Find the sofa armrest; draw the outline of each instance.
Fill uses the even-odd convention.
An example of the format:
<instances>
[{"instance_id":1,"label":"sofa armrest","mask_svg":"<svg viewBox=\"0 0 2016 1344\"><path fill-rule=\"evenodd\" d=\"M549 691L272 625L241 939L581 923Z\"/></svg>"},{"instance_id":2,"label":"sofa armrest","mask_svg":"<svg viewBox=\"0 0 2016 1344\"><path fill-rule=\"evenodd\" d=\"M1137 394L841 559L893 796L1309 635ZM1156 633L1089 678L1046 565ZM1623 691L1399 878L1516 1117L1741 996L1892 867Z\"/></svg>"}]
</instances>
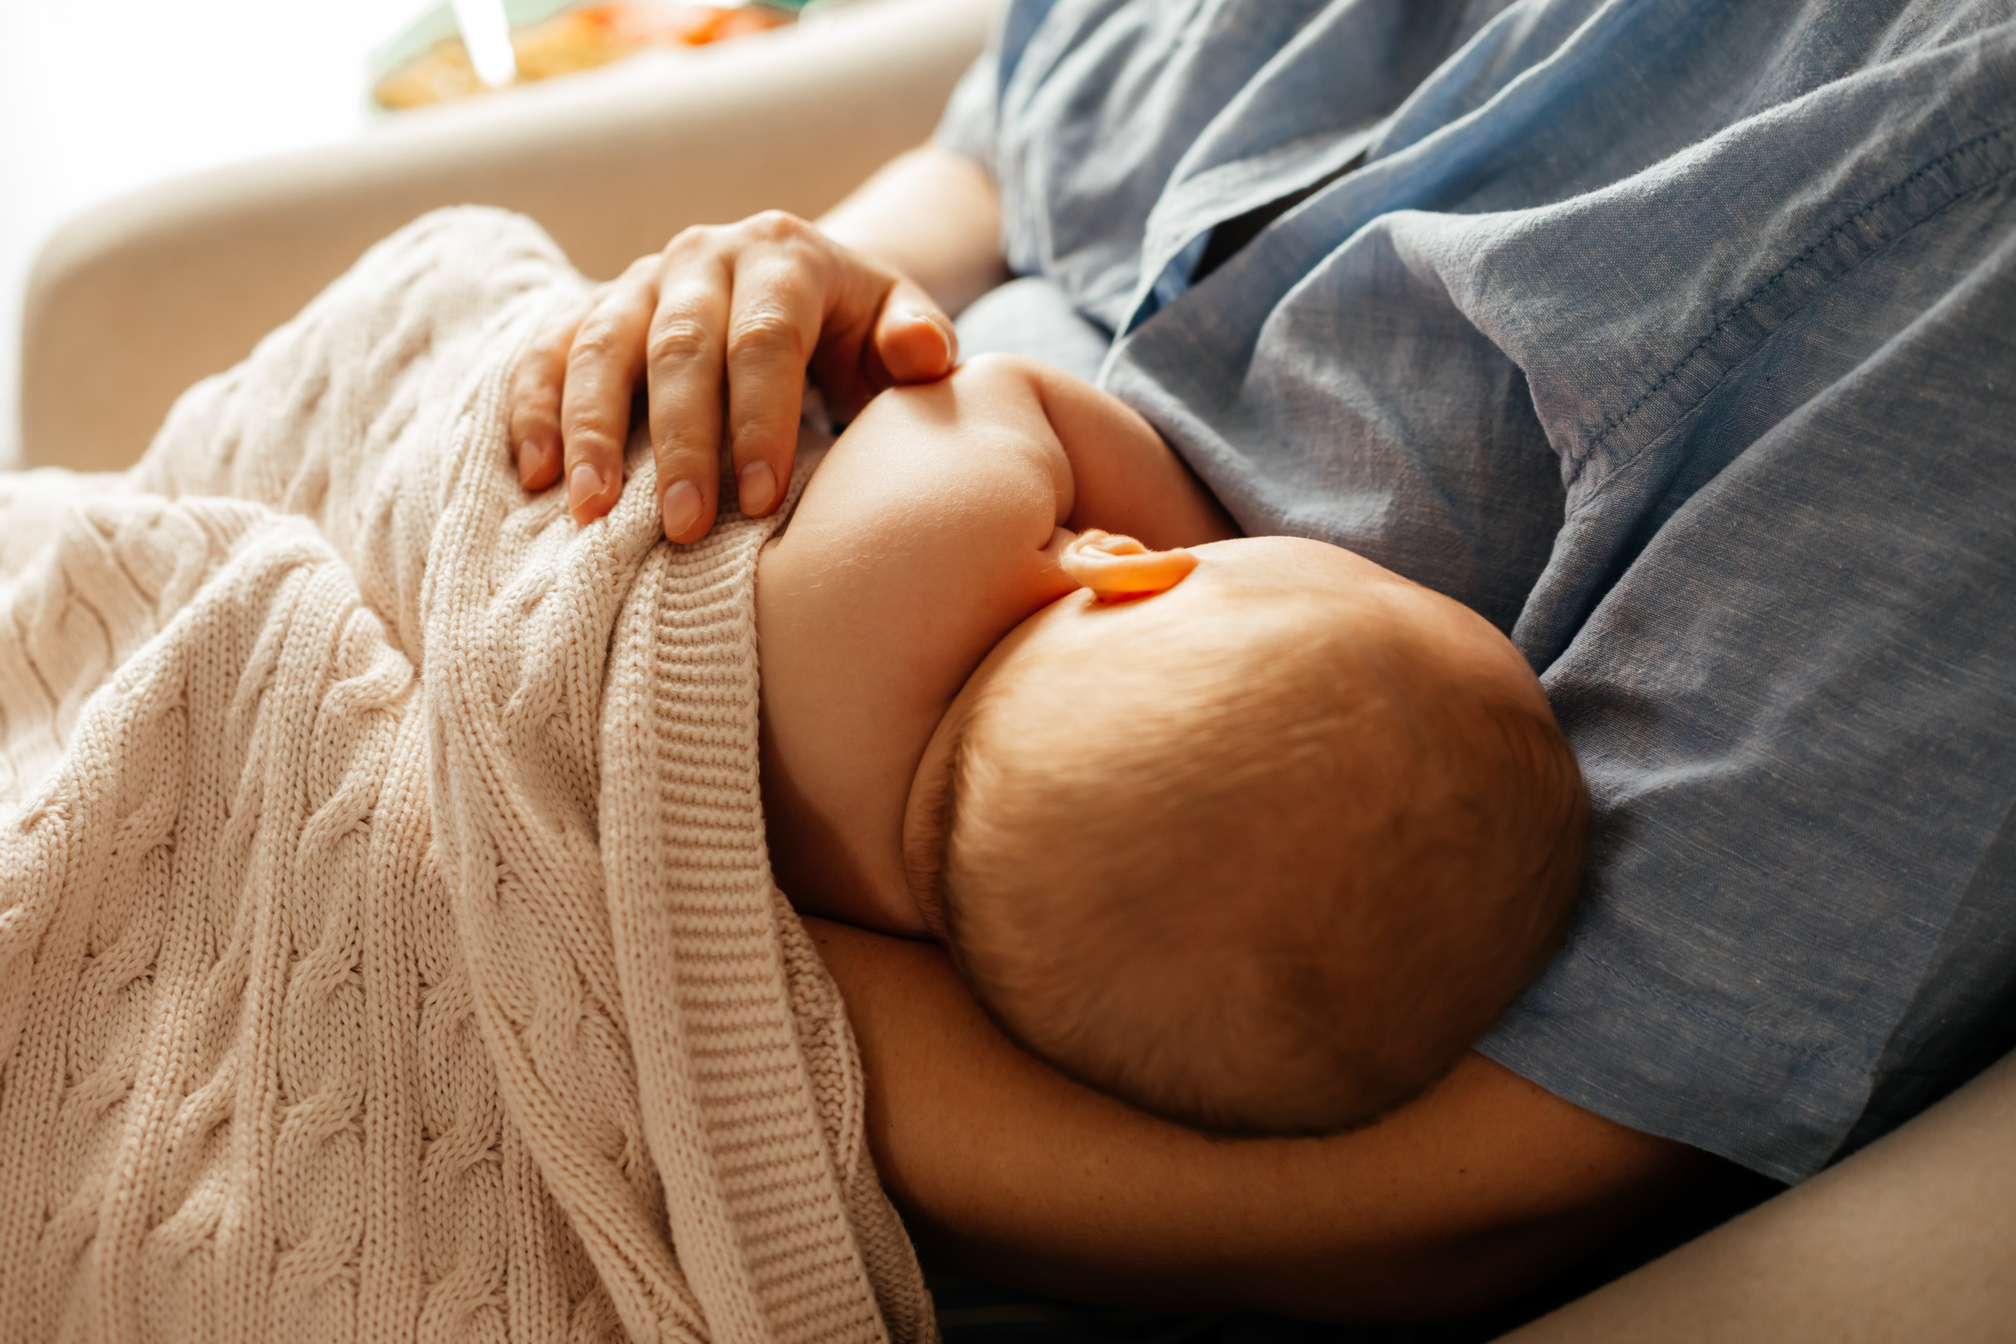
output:
<instances>
[{"instance_id":1,"label":"sofa armrest","mask_svg":"<svg viewBox=\"0 0 2016 1344\"><path fill-rule=\"evenodd\" d=\"M2016 1243L2016 1056L2010 1056L1916 1119L1850 1158L1666 1256L1505 1338L1504 1344L1585 1344L1624 1340L1639 1344L1816 1344L1822 1341L2006 1341L2016 1327L2016 1274L2010 1271L2011 1246Z\"/></svg>"},{"instance_id":2,"label":"sofa armrest","mask_svg":"<svg viewBox=\"0 0 2016 1344\"><path fill-rule=\"evenodd\" d=\"M402 117L354 141L175 180L95 207L61 228L36 261L24 311L21 414L26 463L112 470L134 461L183 388L242 359L263 332L285 320L377 239L430 208L461 203L499 204L537 218L587 274L609 276L691 223L732 220L771 206L817 215L891 156L927 138L952 84L981 46L998 0L874 0L822 20L694 52L651 55L601 72Z\"/></svg>"}]
</instances>

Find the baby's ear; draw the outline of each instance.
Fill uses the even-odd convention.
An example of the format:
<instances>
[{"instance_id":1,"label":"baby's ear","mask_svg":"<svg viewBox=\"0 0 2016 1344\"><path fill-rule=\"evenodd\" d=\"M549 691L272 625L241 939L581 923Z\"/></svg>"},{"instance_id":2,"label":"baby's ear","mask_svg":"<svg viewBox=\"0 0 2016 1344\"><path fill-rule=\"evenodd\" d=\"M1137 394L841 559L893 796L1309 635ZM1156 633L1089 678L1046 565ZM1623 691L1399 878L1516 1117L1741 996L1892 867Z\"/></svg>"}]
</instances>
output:
<instances>
[{"instance_id":1,"label":"baby's ear","mask_svg":"<svg viewBox=\"0 0 2016 1344\"><path fill-rule=\"evenodd\" d=\"M1066 548L1059 562L1068 577L1092 591L1100 602L1121 602L1167 591L1198 566L1198 558L1186 549L1151 552L1137 539L1092 529L1078 535Z\"/></svg>"}]
</instances>

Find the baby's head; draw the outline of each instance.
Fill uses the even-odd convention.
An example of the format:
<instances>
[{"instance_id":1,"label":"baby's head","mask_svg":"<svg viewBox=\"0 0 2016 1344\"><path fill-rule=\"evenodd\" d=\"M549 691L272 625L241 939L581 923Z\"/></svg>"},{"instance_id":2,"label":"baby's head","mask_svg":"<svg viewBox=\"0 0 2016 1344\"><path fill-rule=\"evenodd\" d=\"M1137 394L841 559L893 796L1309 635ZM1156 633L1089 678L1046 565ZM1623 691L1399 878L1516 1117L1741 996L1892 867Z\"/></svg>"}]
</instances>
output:
<instances>
[{"instance_id":1,"label":"baby's head","mask_svg":"<svg viewBox=\"0 0 2016 1344\"><path fill-rule=\"evenodd\" d=\"M976 672L933 740L912 806L906 847L924 906L990 1014L1025 1047L1090 1085L1169 1118L1226 1132L1327 1133L1367 1122L1433 1083L1539 971L1556 944L1581 874L1588 805L1579 772L1528 664L1494 628L1466 609L1335 546L1273 537L1200 546L1196 571L1137 582L1149 595L1117 602L1084 588L1023 623Z\"/></svg>"}]
</instances>

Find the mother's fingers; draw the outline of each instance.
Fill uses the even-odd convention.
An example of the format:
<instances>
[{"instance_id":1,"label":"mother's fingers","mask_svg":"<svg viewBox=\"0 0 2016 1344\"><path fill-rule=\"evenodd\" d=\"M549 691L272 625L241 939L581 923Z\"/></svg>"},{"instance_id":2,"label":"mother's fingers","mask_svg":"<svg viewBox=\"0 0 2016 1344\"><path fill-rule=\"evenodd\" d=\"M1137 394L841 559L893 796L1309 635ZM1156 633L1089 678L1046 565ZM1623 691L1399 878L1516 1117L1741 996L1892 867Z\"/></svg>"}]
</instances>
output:
<instances>
[{"instance_id":1,"label":"mother's fingers","mask_svg":"<svg viewBox=\"0 0 2016 1344\"><path fill-rule=\"evenodd\" d=\"M841 272L813 362L829 410L841 419L850 419L875 395L893 385L932 381L949 373L956 362L957 345L952 322L921 288L892 272L857 264Z\"/></svg>"},{"instance_id":2,"label":"mother's fingers","mask_svg":"<svg viewBox=\"0 0 2016 1344\"><path fill-rule=\"evenodd\" d=\"M794 239L743 257L736 270L725 351L729 438L742 513L761 517L780 504L793 468L807 363L819 341L827 310L827 260L823 250Z\"/></svg>"},{"instance_id":3,"label":"mother's fingers","mask_svg":"<svg viewBox=\"0 0 2016 1344\"><path fill-rule=\"evenodd\" d=\"M574 519L584 524L607 513L621 495L624 451L635 390L645 381L665 532L673 541L696 542L716 521L725 417L740 506L751 517L770 513L781 503L792 472L807 364L815 365L830 408L848 416L890 383L928 381L949 372L957 356L951 323L925 293L893 271L839 246L806 221L773 210L732 225L690 228L544 327L512 374L510 426L522 483L537 490L564 480Z\"/></svg>"},{"instance_id":4,"label":"mother's fingers","mask_svg":"<svg viewBox=\"0 0 2016 1344\"><path fill-rule=\"evenodd\" d=\"M522 485L529 490L544 490L559 480L564 455L560 419L568 355L576 330L600 291L595 291L555 312L542 326L513 371L508 395L510 443Z\"/></svg>"},{"instance_id":5,"label":"mother's fingers","mask_svg":"<svg viewBox=\"0 0 2016 1344\"><path fill-rule=\"evenodd\" d=\"M606 514L619 498L632 395L643 365L646 332L656 299L655 257L635 262L622 276L601 290L575 329L566 358L559 421L564 442L565 476L570 511L578 523L586 523Z\"/></svg>"},{"instance_id":6,"label":"mother's fingers","mask_svg":"<svg viewBox=\"0 0 2016 1344\"><path fill-rule=\"evenodd\" d=\"M666 272L648 332L646 373L652 441L658 481L660 512L667 537L676 542L697 541L712 526L717 510L722 418L722 332L727 319L732 278L727 260L707 246L705 237L683 235L668 248Z\"/></svg>"},{"instance_id":7,"label":"mother's fingers","mask_svg":"<svg viewBox=\"0 0 2016 1344\"><path fill-rule=\"evenodd\" d=\"M933 381L948 374L957 362L957 339L953 323L922 289L907 280L898 280L877 317L874 334L875 352L890 383L903 384Z\"/></svg>"}]
</instances>

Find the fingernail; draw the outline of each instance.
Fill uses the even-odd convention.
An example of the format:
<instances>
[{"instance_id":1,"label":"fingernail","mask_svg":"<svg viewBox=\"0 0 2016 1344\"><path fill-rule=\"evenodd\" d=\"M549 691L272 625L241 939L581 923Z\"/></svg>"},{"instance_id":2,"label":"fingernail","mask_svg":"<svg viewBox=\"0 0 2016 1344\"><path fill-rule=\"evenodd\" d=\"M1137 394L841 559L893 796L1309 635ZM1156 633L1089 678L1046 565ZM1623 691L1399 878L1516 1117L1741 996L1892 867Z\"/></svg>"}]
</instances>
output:
<instances>
[{"instance_id":1,"label":"fingernail","mask_svg":"<svg viewBox=\"0 0 2016 1344\"><path fill-rule=\"evenodd\" d=\"M738 480L739 505L741 512L750 517L761 517L770 509L775 500L777 491L775 474L766 462L756 461L748 464L741 470Z\"/></svg>"},{"instance_id":2,"label":"fingernail","mask_svg":"<svg viewBox=\"0 0 2016 1344\"><path fill-rule=\"evenodd\" d=\"M947 324L926 313L916 312L907 315L905 324L915 330L927 331L935 336L936 356L926 354L921 341L914 337L906 338L904 344L910 347L908 355L899 354L898 359L909 367L901 371L892 368L891 373L900 380L915 379L929 380L941 376L950 370L956 362L957 337Z\"/></svg>"},{"instance_id":3,"label":"fingernail","mask_svg":"<svg viewBox=\"0 0 2016 1344\"><path fill-rule=\"evenodd\" d=\"M668 538L676 539L684 535L700 516L702 505L701 493L691 481L681 479L676 481L665 491L661 504L665 532Z\"/></svg>"},{"instance_id":4,"label":"fingernail","mask_svg":"<svg viewBox=\"0 0 2016 1344\"><path fill-rule=\"evenodd\" d=\"M599 494L605 485L602 475L591 463L582 462L575 467L569 478L569 506L571 511L578 512L584 503Z\"/></svg>"},{"instance_id":5,"label":"fingernail","mask_svg":"<svg viewBox=\"0 0 2016 1344\"><path fill-rule=\"evenodd\" d=\"M936 333L943 348L943 367L949 369L956 360L957 341L955 332L951 327L934 316L919 314L915 320L928 326Z\"/></svg>"},{"instance_id":6,"label":"fingernail","mask_svg":"<svg viewBox=\"0 0 2016 1344\"><path fill-rule=\"evenodd\" d=\"M531 490L533 477L539 473L546 464L546 453L537 445L529 439L519 444L517 452L517 460L521 486Z\"/></svg>"}]
</instances>

